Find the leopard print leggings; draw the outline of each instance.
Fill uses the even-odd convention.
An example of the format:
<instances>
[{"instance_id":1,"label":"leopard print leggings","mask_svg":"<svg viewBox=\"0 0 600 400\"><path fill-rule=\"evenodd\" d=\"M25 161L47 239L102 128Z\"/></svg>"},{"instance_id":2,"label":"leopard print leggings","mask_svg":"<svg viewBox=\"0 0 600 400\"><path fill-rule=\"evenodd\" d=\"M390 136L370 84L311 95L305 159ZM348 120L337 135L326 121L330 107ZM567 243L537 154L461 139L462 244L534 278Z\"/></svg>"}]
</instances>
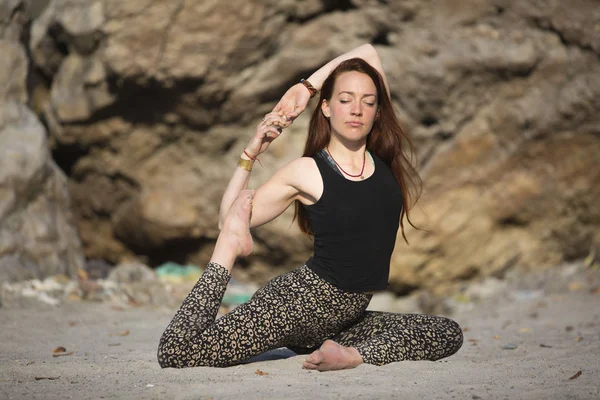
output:
<instances>
[{"instance_id":1,"label":"leopard print leggings","mask_svg":"<svg viewBox=\"0 0 600 400\"><path fill-rule=\"evenodd\" d=\"M380 365L403 360L436 360L452 355L461 347L463 339L459 325L450 319L434 316L365 311L371 298L371 294L346 292L321 279L307 265L273 279L255 293L251 299L215 321L216 316L231 275L226 269L215 263L209 263L204 273L185 300L161 337L158 349L158 361L161 367L181 367L210 366L223 367L237 364L271 349L287 347L299 353L307 353L317 348L328 338L342 345L356 348L366 363Z\"/></svg>"}]
</instances>

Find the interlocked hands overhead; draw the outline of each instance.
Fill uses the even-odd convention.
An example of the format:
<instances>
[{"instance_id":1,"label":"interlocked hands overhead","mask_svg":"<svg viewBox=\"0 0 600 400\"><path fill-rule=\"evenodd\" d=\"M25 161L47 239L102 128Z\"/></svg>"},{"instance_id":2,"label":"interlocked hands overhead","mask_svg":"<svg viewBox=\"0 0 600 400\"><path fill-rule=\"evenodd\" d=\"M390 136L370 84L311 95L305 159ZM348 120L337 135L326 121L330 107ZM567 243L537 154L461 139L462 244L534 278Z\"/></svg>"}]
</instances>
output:
<instances>
[{"instance_id":1,"label":"interlocked hands overhead","mask_svg":"<svg viewBox=\"0 0 600 400\"><path fill-rule=\"evenodd\" d=\"M252 157L256 157L267 149L272 141L276 139L282 132L282 130L290 126L293 121L304 111L310 99L310 92L301 84L296 84L287 90L273 110L265 116L261 122L257 126L255 134L246 148L247 153Z\"/></svg>"}]
</instances>

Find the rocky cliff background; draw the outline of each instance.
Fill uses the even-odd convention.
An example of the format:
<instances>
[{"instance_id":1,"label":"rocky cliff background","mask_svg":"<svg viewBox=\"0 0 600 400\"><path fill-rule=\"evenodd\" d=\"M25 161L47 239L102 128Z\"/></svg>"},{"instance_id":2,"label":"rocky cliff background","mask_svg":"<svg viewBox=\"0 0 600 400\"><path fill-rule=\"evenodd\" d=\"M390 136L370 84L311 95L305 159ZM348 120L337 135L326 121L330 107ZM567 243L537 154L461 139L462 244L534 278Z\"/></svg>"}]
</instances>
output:
<instances>
[{"instance_id":1,"label":"rocky cliff background","mask_svg":"<svg viewBox=\"0 0 600 400\"><path fill-rule=\"evenodd\" d=\"M600 242L600 1L504 0L342 0L240 0L233 1L137 0L0 0L0 281L76 273L97 259L113 265L133 258L153 266L169 261L204 265L216 239L219 200L242 149L262 115L270 110L287 88L334 57L361 44L373 43L381 55L399 115L415 141L425 192L412 217L419 230L408 230L409 247L399 238L392 262L391 289L400 294L423 288L442 293L467 280L490 275L501 278L511 269L538 269L586 257ZM257 247L254 256L240 261L239 277L261 281L298 266L310 255L311 243L293 226L290 212L254 232ZM281 166L301 154L308 123L308 110L277 140L252 174L255 188Z\"/></svg>"}]
</instances>

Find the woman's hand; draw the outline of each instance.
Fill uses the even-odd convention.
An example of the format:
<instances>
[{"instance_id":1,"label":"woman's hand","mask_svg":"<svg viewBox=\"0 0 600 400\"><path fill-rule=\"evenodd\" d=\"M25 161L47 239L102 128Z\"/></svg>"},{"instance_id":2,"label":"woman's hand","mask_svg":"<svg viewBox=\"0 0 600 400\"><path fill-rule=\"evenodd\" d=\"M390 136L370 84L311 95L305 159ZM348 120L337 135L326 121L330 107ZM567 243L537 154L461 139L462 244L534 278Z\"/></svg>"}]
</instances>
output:
<instances>
[{"instance_id":1,"label":"woman's hand","mask_svg":"<svg viewBox=\"0 0 600 400\"><path fill-rule=\"evenodd\" d=\"M306 87L303 84L299 83L287 90L273 110L272 112L281 114L287 117L290 123L304 111L310 99L310 93Z\"/></svg>"},{"instance_id":2,"label":"woman's hand","mask_svg":"<svg viewBox=\"0 0 600 400\"><path fill-rule=\"evenodd\" d=\"M245 149L248 154L253 157L256 157L265 151L269 147L270 143L280 135L283 129L291 123L282 113L272 112L265 115L262 121L257 126L255 134L251 139L248 145Z\"/></svg>"}]
</instances>

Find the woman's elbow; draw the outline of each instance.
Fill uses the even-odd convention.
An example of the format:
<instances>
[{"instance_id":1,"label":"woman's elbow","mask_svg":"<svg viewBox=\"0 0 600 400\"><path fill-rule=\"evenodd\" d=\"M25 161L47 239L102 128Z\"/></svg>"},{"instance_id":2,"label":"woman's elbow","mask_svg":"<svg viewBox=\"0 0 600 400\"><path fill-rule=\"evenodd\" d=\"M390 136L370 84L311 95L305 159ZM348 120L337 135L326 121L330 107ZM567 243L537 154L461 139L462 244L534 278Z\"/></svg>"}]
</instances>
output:
<instances>
[{"instance_id":1,"label":"woman's elbow","mask_svg":"<svg viewBox=\"0 0 600 400\"><path fill-rule=\"evenodd\" d=\"M366 43L362 45L367 51L376 53L376 50L374 46L370 43Z\"/></svg>"},{"instance_id":2,"label":"woman's elbow","mask_svg":"<svg viewBox=\"0 0 600 400\"><path fill-rule=\"evenodd\" d=\"M364 56L369 59L374 58L379 58L377 51L373 45L369 43L364 43L361 47L362 52L366 55Z\"/></svg>"}]
</instances>

